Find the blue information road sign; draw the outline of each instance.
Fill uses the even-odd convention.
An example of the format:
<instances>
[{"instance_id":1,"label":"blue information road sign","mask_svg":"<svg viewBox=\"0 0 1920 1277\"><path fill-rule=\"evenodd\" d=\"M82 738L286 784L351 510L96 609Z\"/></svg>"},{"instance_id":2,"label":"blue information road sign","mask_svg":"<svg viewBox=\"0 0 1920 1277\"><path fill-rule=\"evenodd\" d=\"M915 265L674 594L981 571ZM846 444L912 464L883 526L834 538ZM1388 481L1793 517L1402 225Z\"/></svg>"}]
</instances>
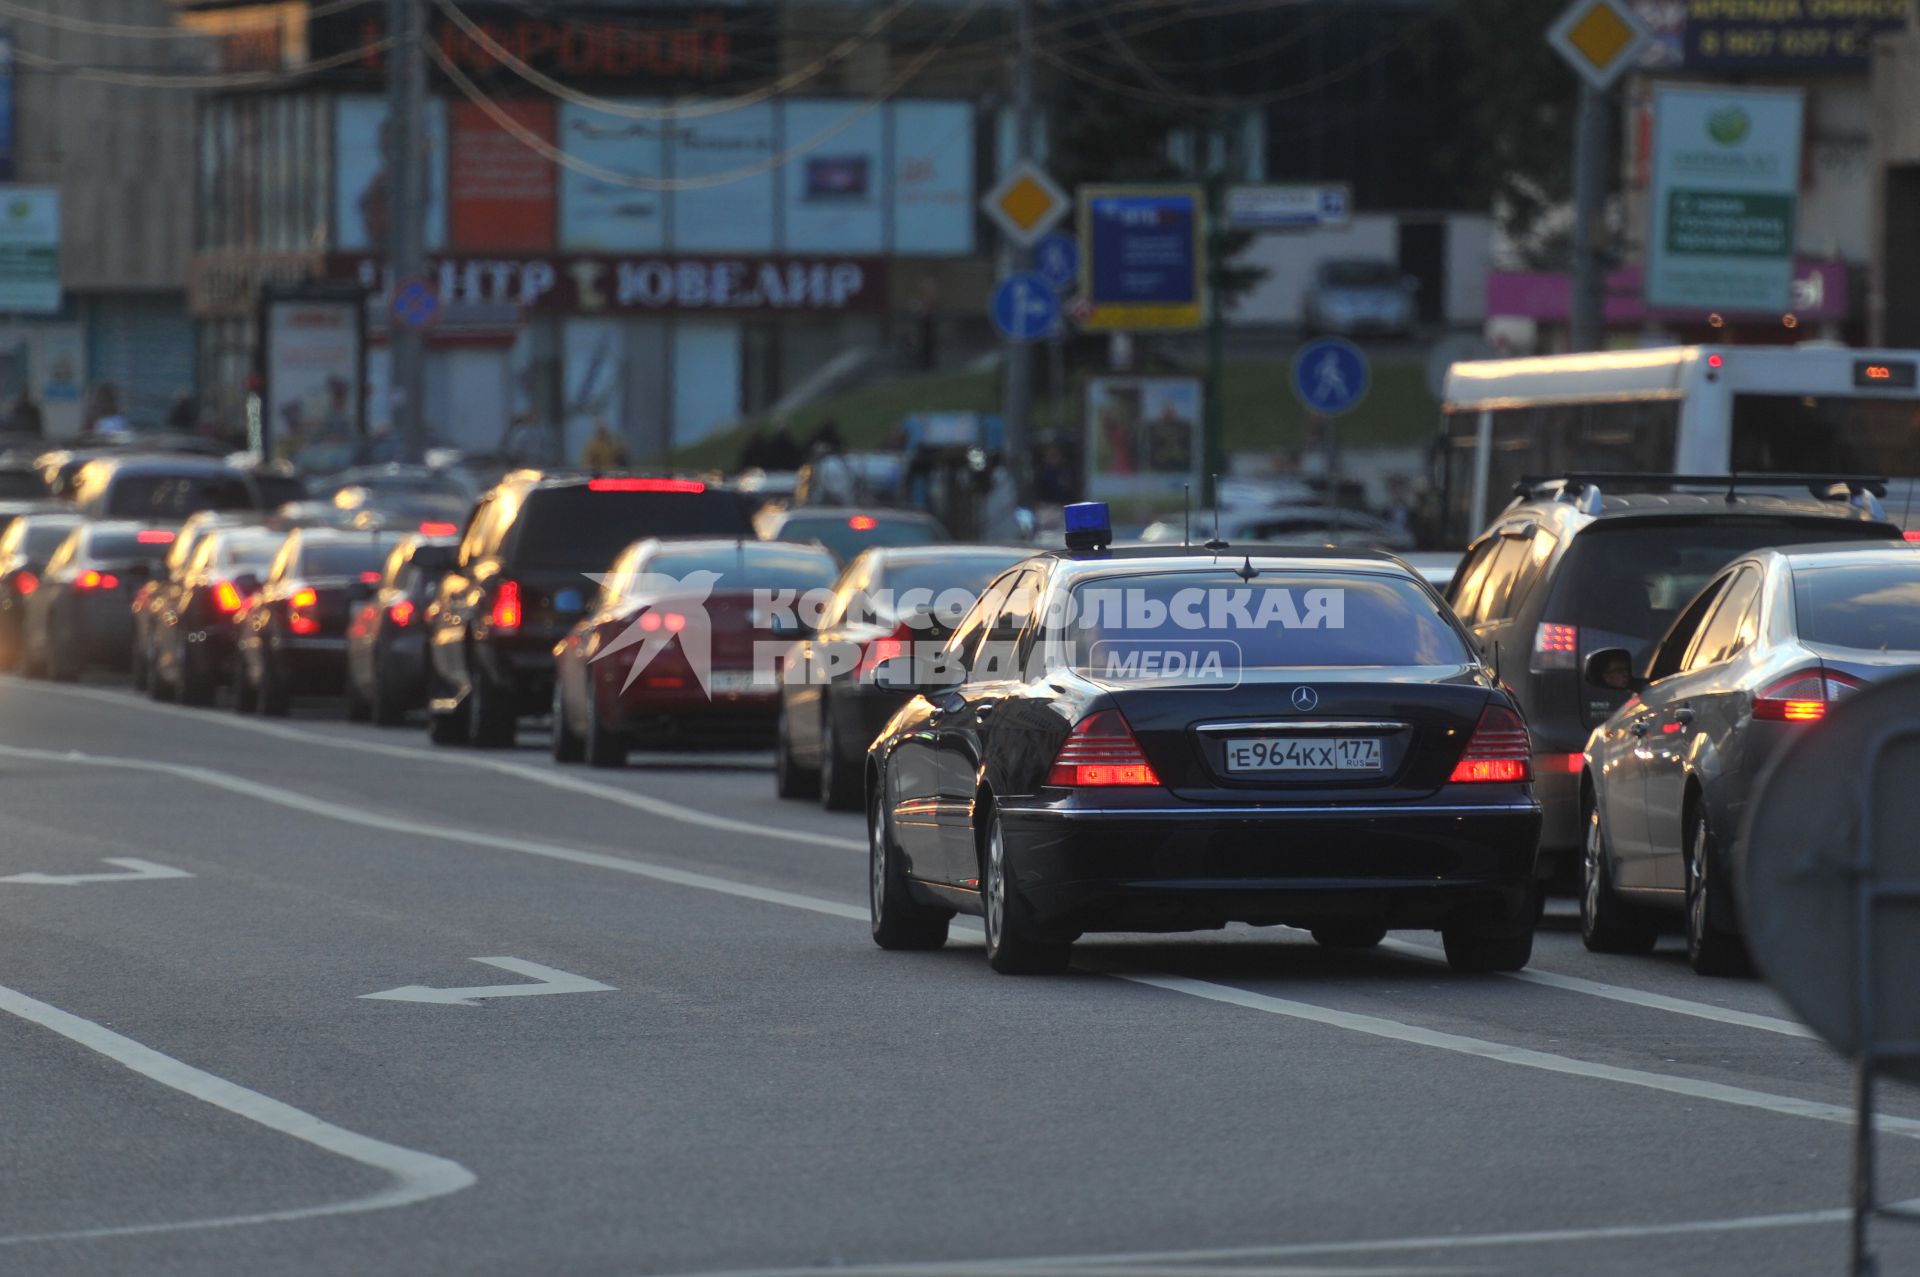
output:
<instances>
[{"instance_id":1,"label":"blue information road sign","mask_svg":"<svg viewBox=\"0 0 1920 1277\"><path fill-rule=\"evenodd\" d=\"M1065 290L1073 285L1078 275L1079 259L1078 243L1072 235L1062 232L1054 232L1041 239L1032 253L1036 271L1058 290Z\"/></svg>"},{"instance_id":2,"label":"blue information road sign","mask_svg":"<svg viewBox=\"0 0 1920 1277\"><path fill-rule=\"evenodd\" d=\"M391 313L396 322L410 328L424 328L433 324L440 316L441 300L436 286L429 279L413 278L403 282L395 288L389 307Z\"/></svg>"},{"instance_id":3,"label":"blue information road sign","mask_svg":"<svg viewBox=\"0 0 1920 1277\"><path fill-rule=\"evenodd\" d=\"M1323 416L1336 416L1351 410L1365 397L1370 385L1370 368L1365 354L1351 342L1341 338L1320 338L1305 344L1296 354L1292 368L1293 388L1298 398L1310 411Z\"/></svg>"},{"instance_id":4,"label":"blue information road sign","mask_svg":"<svg viewBox=\"0 0 1920 1277\"><path fill-rule=\"evenodd\" d=\"M1060 305L1058 293L1046 279L1036 272L1017 272L1001 280L992 297L990 311L992 321L1003 336L1014 341L1027 342L1048 336L1060 322Z\"/></svg>"}]
</instances>

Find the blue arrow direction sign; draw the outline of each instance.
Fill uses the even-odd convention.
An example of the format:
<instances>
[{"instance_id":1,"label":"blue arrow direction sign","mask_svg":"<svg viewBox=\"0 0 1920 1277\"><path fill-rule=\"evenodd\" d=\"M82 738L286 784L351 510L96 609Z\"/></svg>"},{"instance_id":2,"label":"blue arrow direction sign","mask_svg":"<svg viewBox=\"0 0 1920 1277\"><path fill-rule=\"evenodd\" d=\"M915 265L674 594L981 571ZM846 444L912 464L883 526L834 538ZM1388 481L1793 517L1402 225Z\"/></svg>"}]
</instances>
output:
<instances>
[{"instance_id":1,"label":"blue arrow direction sign","mask_svg":"<svg viewBox=\"0 0 1920 1277\"><path fill-rule=\"evenodd\" d=\"M1341 338L1322 338L1305 344L1296 354L1292 369L1293 387L1297 397L1310 411L1325 416L1338 416L1357 406L1366 395L1370 384L1370 368L1365 354L1351 342Z\"/></svg>"},{"instance_id":2,"label":"blue arrow direction sign","mask_svg":"<svg viewBox=\"0 0 1920 1277\"><path fill-rule=\"evenodd\" d=\"M1060 300L1055 288L1040 274L1033 272L1017 272L1001 280L992 297L990 311L991 320L1003 336L1012 341L1025 342L1047 337L1060 322Z\"/></svg>"},{"instance_id":3,"label":"blue arrow direction sign","mask_svg":"<svg viewBox=\"0 0 1920 1277\"><path fill-rule=\"evenodd\" d=\"M1074 284L1078 276L1079 256L1078 243L1074 236L1063 232L1055 232L1044 237L1036 246L1033 252L1034 265L1037 272L1057 290L1066 290Z\"/></svg>"},{"instance_id":4,"label":"blue arrow direction sign","mask_svg":"<svg viewBox=\"0 0 1920 1277\"><path fill-rule=\"evenodd\" d=\"M441 310L441 300L436 286L429 279L413 278L400 283L395 289L389 305L390 312L396 322L410 328L424 328L433 324L439 317Z\"/></svg>"}]
</instances>

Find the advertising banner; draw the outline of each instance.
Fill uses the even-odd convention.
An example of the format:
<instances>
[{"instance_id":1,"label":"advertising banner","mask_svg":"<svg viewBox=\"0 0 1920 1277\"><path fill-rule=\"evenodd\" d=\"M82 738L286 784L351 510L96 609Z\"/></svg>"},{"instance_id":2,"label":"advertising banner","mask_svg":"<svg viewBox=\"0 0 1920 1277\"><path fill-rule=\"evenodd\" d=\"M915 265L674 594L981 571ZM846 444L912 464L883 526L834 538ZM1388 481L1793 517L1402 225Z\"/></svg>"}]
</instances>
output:
<instances>
[{"instance_id":1,"label":"advertising banner","mask_svg":"<svg viewBox=\"0 0 1920 1277\"><path fill-rule=\"evenodd\" d=\"M1907 0L1687 0L1684 69L1722 74L1755 70L1828 70L1866 67L1875 37L1906 29L1912 4Z\"/></svg>"},{"instance_id":2,"label":"advertising banner","mask_svg":"<svg viewBox=\"0 0 1920 1277\"><path fill-rule=\"evenodd\" d=\"M307 442L351 437L361 432L359 414L364 401L362 304L347 298L313 300L269 297L264 303L264 399L270 438Z\"/></svg>"},{"instance_id":3,"label":"advertising banner","mask_svg":"<svg viewBox=\"0 0 1920 1277\"><path fill-rule=\"evenodd\" d=\"M1724 312L1784 312L1791 307L1803 100L1800 90L1756 90L1663 84L1654 90L1651 227L1645 297L1649 307Z\"/></svg>"},{"instance_id":4,"label":"advertising banner","mask_svg":"<svg viewBox=\"0 0 1920 1277\"><path fill-rule=\"evenodd\" d=\"M671 193L672 245L678 251L772 251L775 246L775 170L770 166L780 147L775 104L762 103L712 115L685 117L669 123L669 169L677 183L712 179L716 184L679 187Z\"/></svg>"},{"instance_id":5,"label":"advertising banner","mask_svg":"<svg viewBox=\"0 0 1920 1277\"><path fill-rule=\"evenodd\" d=\"M456 248L474 250L546 250L555 243L555 166L504 128L476 104L463 100L452 103L449 184L452 243ZM515 122L545 140L552 141L555 121L554 104L544 99L511 99L499 104Z\"/></svg>"},{"instance_id":6,"label":"advertising banner","mask_svg":"<svg viewBox=\"0 0 1920 1277\"><path fill-rule=\"evenodd\" d=\"M899 255L966 255L974 252L976 215L974 109L970 103L939 101L896 101L890 114L893 133L893 165L890 212L894 252Z\"/></svg>"},{"instance_id":7,"label":"advertising banner","mask_svg":"<svg viewBox=\"0 0 1920 1277\"><path fill-rule=\"evenodd\" d=\"M53 187L0 186L0 313L57 313L62 305L59 265L60 225L60 192Z\"/></svg>"},{"instance_id":8,"label":"advertising banner","mask_svg":"<svg viewBox=\"0 0 1920 1277\"><path fill-rule=\"evenodd\" d=\"M560 247L578 251L659 251L665 247L665 193L625 186L572 169L564 169L560 181ZM559 146L570 157L619 175L656 180L665 176L665 122L626 118L564 103L559 112ZM632 105L658 107L666 103L642 99L626 99Z\"/></svg>"},{"instance_id":9,"label":"advertising banner","mask_svg":"<svg viewBox=\"0 0 1920 1277\"><path fill-rule=\"evenodd\" d=\"M874 110L858 118L786 166L784 200L786 247L793 250L878 253L884 250L883 182L885 114ZM785 108L785 145L794 148L840 124L861 105L854 101L790 101Z\"/></svg>"},{"instance_id":10,"label":"advertising banner","mask_svg":"<svg viewBox=\"0 0 1920 1277\"><path fill-rule=\"evenodd\" d=\"M1096 377L1087 382L1085 450L1089 499L1127 498L1180 492L1184 484L1201 491L1203 400L1202 381L1196 377L1126 377Z\"/></svg>"},{"instance_id":11,"label":"advertising banner","mask_svg":"<svg viewBox=\"0 0 1920 1277\"><path fill-rule=\"evenodd\" d=\"M391 201L384 142L387 105L384 97L352 94L335 100L334 140L335 144L335 247L346 250L385 248L391 221ZM438 98L427 101L423 160L427 166L425 225L425 245L431 249L445 247L447 235L446 167L448 103Z\"/></svg>"},{"instance_id":12,"label":"advertising banner","mask_svg":"<svg viewBox=\"0 0 1920 1277\"><path fill-rule=\"evenodd\" d=\"M1198 328L1203 321L1205 268L1203 194L1198 187L1083 186L1078 194L1084 299L1090 309L1081 326L1092 331L1169 330Z\"/></svg>"}]
</instances>

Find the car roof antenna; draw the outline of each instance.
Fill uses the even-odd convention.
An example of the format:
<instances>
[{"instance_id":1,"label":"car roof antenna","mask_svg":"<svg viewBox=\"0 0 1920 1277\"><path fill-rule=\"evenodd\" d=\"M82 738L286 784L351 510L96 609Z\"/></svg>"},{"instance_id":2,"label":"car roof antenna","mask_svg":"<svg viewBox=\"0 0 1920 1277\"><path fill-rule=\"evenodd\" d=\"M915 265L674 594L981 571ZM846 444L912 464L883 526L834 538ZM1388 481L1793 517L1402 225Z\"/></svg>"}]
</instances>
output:
<instances>
[{"instance_id":1,"label":"car roof antenna","mask_svg":"<svg viewBox=\"0 0 1920 1277\"><path fill-rule=\"evenodd\" d=\"M1211 539L1203 546L1217 555L1220 550L1227 548L1227 543L1220 538L1220 508L1219 477L1217 472L1212 475L1213 483L1213 531Z\"/></svg>"},{"instance_id":2,"label":"car roof antenna","mask_svg":"<svg viewBox=\"0 0 1920 1277\"><path fill-rule=\"evenodd\" d=\"M1191 549L1191 487L1189 483L1183 485L1183 548Z\"/></svg>"},{"instance_id":3,"label":"car roof antenna","mask_svg":"<svg viewBox=\"0 0 1920 1277\"><path fill-rule=\"evenodd\" d=\"M1738 480L1737 472L1733 472L1732 467L1730 467L1728 486L1725 498L1726 504L1733 504L1737 501L1736 491Z\"/></svg>"},{"instance_id":4,"label":"car roof antenna","mask_svg":"<svg viewBox=\"0 0 1920 1277\"><path fill-rule=\"evenodd\" d=\"M1259 572L1251 563L1250 554L1244 557L1243 565L1235 570L1235 574L1240 577L1243 581L1250 582L1258 576Z\"/></svg>"}]
</instances>

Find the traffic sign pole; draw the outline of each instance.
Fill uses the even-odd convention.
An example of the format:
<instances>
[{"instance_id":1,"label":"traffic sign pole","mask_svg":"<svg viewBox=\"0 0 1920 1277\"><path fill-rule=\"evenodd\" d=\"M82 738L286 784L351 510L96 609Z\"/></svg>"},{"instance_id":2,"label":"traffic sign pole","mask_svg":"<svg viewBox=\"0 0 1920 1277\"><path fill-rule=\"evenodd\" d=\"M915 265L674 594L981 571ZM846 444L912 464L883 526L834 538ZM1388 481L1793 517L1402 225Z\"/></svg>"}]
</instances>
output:
<instances>
[{"instance_id":1,"label":"traffic sign pole","mask_svg":"<svg viewBox=\"0 0 1920 1277\"><path fill-rule=\"evenodd\" d=\"M1027 343L1009 337L1003 348L1004 427L1008 464L1023 506L1031 500L1032 484L1031 454L1032 362ZM1034 61L1033 0L1018 0L1016 15L1016 44L1014 74L1015 142L1017 160L1022 168L1031 162L1034 146ZM1003 240L1003 277L1030 264L1030 252L1009 234Z\"/></svg>"},{"instance_id":2,"label":"traffic sign pole","mask_svg":"<svg viewBox=\"0 0 1920 1277\"><path fill-rule=\"evenodd\" d=\"M1607 160L1613 95L1584 82L1580 85L1575 154L1575 216L1569 327L1570 349L1575 352L1596 351L1604 345L1604 279L1599 241L1603 225L1602 211L1607 189Z\"/></svg>"}]
</instances>

